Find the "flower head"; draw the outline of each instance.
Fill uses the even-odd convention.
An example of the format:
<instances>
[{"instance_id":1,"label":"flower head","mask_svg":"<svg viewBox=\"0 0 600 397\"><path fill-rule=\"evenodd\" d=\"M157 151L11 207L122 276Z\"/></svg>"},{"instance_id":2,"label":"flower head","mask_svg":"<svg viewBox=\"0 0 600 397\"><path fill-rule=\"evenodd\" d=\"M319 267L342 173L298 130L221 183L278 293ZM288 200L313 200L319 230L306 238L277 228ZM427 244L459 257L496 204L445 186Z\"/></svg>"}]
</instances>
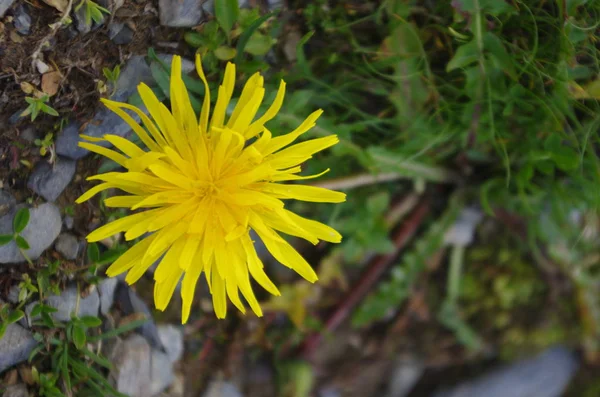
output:
<instances>
[{"instance_id":1,"label":"flower head","mask_svg":"<svg viewBox=\"0 0 600 397\"><path fill-rule=\"evenodd\" d=\"M318 152L338 143L337 136L317 138L290 145L313 126L323 111L314 112L292 132L274 138L264 125L278 113L284 98L285 84L282 80L274 101L263 115L255 118L264 95L263 78L258 72L249 78L232 113L227 117L226 112L234 90L235 65L228 63L213 112L210 116L210 91L198 56L196 60L197 71L205 87L205 94L199 119L195 114L181 76L181 58L174 56L170 86L171 111L157 99L148 86L141 84L138 90L148 114L129 104L103 100L106 106L125 120L144 144L145 149L117 135L105 135L102 139L90 138L80 146L111 159L125 168L126 172L108 172L87 179L103 181L82 195L76 202L82 203L104 189L117 188L125 193L105 199L107 207L126 207L137 212L98 228L86 237L89 242L98 241L123 231L127 240L142 238L109 267L106 274L114 276L127 271L126 281L131 284L136 282L155 261L161 259L154 274L154 296L156 308L164 311L181 279L182 323L188 319L197 281L203 271L213 298L213 307L218 318L225 318L228 298L240 311L245 312L239 291L254 312L260 316L262 312L251 286L251 278L272 294L279 295L279 291L266 274L249 233L253 229L274 258L312 283L318 278L310 265L279 233L303 238L315 244L320 241L341 242L341 235L329 226L300 216L284 208L288 199L335 203L345 201L345 194L317 187L282 183L312 178L322 175L300 176L301 164ZM94 144L100 140L107 141L121 152ZM131 111L140 118L144 128L125 110Z\"/></svg>"}]
</instances>

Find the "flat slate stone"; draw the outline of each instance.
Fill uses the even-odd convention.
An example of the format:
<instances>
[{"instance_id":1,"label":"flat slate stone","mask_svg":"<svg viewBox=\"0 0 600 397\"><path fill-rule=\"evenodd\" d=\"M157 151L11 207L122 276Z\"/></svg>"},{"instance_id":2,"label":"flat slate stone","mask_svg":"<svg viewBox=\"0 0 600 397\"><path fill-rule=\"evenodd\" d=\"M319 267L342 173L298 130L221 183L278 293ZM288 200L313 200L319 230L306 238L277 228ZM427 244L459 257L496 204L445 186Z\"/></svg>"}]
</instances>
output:
<instances>
[{"instance_id":1,"label":"flat slate stone","mask_svg":"<svg viewBox=\"0 0 600 397\"><path fill-rule=\"evenodd\" d=\"M53 202L57 199L71 181L76 171L76 161L59 156L54 164L52 165L45 161L39 161L30 176L27 184L28 188L43 197L48 201Z\"/></svg>"},{"instance_id":2,"label":"flat slate stone","mask_svg":"<svg viewBox=\"0 0 600 397\"><path fill-rule=\"evenodd\" d=\"M17 324L11 324L7 326L5 334L0 340L0 373L17 364L26 360L33 349L38 343L29 331Z\"/></svg>"}]
</instances>

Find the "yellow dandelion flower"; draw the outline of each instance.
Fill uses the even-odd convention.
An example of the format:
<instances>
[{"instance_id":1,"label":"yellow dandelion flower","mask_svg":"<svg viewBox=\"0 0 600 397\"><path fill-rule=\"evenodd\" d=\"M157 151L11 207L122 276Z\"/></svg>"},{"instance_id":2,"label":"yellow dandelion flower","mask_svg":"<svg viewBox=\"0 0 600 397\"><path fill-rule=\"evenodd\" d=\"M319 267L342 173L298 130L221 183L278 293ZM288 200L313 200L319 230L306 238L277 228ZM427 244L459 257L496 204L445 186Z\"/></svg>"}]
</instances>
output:
<instances>
[{"instance_id":1,"label":"yellow dandelion flower","mask_svg":"<svg viewBox=\"0 0 600 397\"><path fill-rule=\"evenodd\" d=\"M203 271L213 298L214 310L218 318L225 318L227 310L227 297L242 312L246 312L239 291L257 316L263 313L251 287L251 277L271 294L280 295L279 291L266 274L249 233L250 228L258 235L274 258L312 283L318 278L311 266L278 232L299 237L316 244L321 240L338 243L342 236L330 226L300 216L285 208L285 200L338 203L345 201L345 194L318 187L280 183L314 178L323 175L300 176L301 164L317 153L338 143L337 135L291 143L314 126L322 111L315 111L291 133L274 137L264 125L279 112L284 98L285 82L281 82L275 99L266 112L254 120L264 96L263 78L258 72L249 78L231 115L226 115L235 85L235 66L228 62L213 112L210 118L210 93L199 55L196 59L196 69L205 87L205 95L199 120L193 110L181 74L181 58L174 56L170 86L171 111L157 99L148 86L141 84L138 90L149 115L129 104L103 100L104 104L128 123L147 148L141 148L124 138L110 134L102 137L121 152L95 144L96 138L80 143L82 147L111 159L125 168L127 172L109 172L87 178L103 182L80 196L76 203L84 202L103 190L115 188L127 193L105 199L107 207L123 207L139 211L96 229L87 236L88 242L95 242L124 231L126 240L142 238L109 267L107 274L112 277L127 271L126 282L135 283L154 262L161 259L154 274L154 300L159 311L166 308L180 279L182 302L182 322L187 323L197 281ZM126 110L136 113L145 128L134 120Z\"/></svg>"}]
</instances>

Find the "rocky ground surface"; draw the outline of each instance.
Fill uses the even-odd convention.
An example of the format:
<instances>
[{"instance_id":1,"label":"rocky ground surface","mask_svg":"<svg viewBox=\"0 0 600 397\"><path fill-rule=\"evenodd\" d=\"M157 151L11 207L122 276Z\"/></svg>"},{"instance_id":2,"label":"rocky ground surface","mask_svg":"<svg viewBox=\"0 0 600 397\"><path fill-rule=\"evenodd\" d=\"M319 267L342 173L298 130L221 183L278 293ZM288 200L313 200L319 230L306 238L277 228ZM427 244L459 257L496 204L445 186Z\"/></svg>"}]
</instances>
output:
<instances>
[{"instance_id":1,"label":"rocky ground surface","mask_svg":"<svg viewBox=\"0 0 600 397\"><path fill-rule=\"evenodd\" d=\"M122 119L98 105L94 79L84 77L123 62L120 77L114 84L113 100L127 100L140 82L152 82L152 73L144 57L148 45L154 45L159 55L168 61L170 53L177 53L182 28L194 27L214 13L214 3L194 0L125 1L97 1L113 11L102 23L85 24L81 12L74 12L74 22L59 34L31 65L25 64L47 30L39 28L56 20L58 15L51 6L37 1L0 0L0 131L0 234L12 234L14 217L20 208L29 207L30 219L21 234L30 247L21 250L14 241L0 247L0 303L19 304L21 274L29 274L35 279L35 268L27 264L27 259L45 264L58 259L75 274L87 264L85 235L99 225L100 208L73 207L74 199L84 191L84 178L97 170L99 163L87 150L77 146L81 134L99 138L107 133L128 136L132 131ZM275 368L265 358L243 351L249 335L258 339L264 325L249 318L246 332L239 332L229 323L210 328L202 318L184 328L178 324L176 315L155 312L147 303L150 299L141 286L134 290L120 279L106 279L82 288L81 280L74 276L61 279L60 293L46 296L43 303L57 310L49 314L55 321L66 322L73 316L96 316L102 319L102 329L106 332L141 316L150 319L132 332L110 338L98 348L114 367L106 376L117 390L131 396L184 396L225 397L276 395L279 368ZM431 387L429 379L441 376L436 366L417 354L388 355L381 350L382 344L372 345L372 338L351 332L328 342L319 355L321 368L328 368L319 379L318 397L382 395L388 397L416 396L431 393L437 397L529 397L559 397L579 366L578 355L566 347L558 346L526 360L502 367L491 365L473 372L475 376L461 384ZM33 337L40 316L33 311L38 301L30 300L23 308L25 316L17 322L9 325L0 341L0 388L4 388L3 397L33 396L37 389L27 359L40 342ZM22 89L12 78L12 73L20 73L20 80L47 83L54 77L56 63L63 66L69 61L69 83L61 86L59 109L69 115L50 149L51 156L40 156L36 142L44 138L44 128L51 126L47 120L35 125L18 117L23 110ZM472 239L472 228L462 226L478 221L478 214L467 213L457 224L455 233L449 238L451 244L468 245ZM267 9L282 7L281 2L269 1L260 4ZM112 248L114 241L104 241L100 248L103 253ZM278 318L266 316L266 321L276 329ZM183 68L190 72L194 65L187 58ZM258 3L239 0L242 6L252 6ZM72 53L83 52L75 63ZM62 2L45 1L56 5Z\"/></svg>"}]
</instances>

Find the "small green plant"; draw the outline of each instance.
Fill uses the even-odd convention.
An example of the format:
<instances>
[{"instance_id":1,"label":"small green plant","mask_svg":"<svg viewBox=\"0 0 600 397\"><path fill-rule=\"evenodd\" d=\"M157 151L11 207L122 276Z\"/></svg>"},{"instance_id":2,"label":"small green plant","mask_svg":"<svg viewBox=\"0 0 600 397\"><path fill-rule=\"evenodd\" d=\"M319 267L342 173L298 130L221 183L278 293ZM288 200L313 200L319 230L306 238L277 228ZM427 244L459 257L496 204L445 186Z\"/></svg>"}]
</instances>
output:
<instances>
[{"instance_id":1,"label":"small green plant","mask_svg":"<svg viewBox=\"0 0 600 397\"><path fill-rule=\"evenodd\" d=\"M39 384L39 395L50 397L63 397L75 395L98 396L105 396L109 395L122 397L126 397L114 389L106 378L105 371L112 369L112 364L105 358L94 352L100 341L132 330L144 323L146 319L135 320L123 326L103 334L97 329L103 322L98 318L93 316L73 317L67 324L54 321L48 314L47 306L39 305L33 310L38 309L42 316L43 321L40 325L59 331L51 334L34 333L34 338L40 343L29 355L29 363L39 356L41 357L32 370L35 383ZM37 368L49 368L49 373L38 373Z\"/></svg>"},{"instance_id":2,"label":"small green plant","mask_svg":"<svg viewBox=\"0 0 600 397\"><path fill-rule=\"evenodd\" d=\"M35 139L34 144L39 147L40 155L45 156L48 152L51 156L51 162L53 162L55 156L54 149L54 144L53 139L54 135L51 131L45 135L44 139Z\"/></svg>"},{"instance_id":3,"label":"small green plant","mask_svg":"<svg viewBox=\"0 0 600 397\"><path fill-rule=\"evenodd\" d=\"M120 65L116 65L112 70L108 68L103 68L103 75L105 76L108 86L109 84L112 88L112 92L111 90L110 96L114 95L114 94L116 90L117 82L119 78L121 70L120 69Z\"/></svg>"},{"instance_id":4,"label":"small green plant","mask_svg":"<svg viewBox=\"0 0 600 397\"><path fill-rule=\"evenodd\" d=\"M84 11L85 23L88 27L92 25L92 21L98 24L102 23L104 19L103 13L110 14L110 11L91 0L83 0L76 6L75 10L76 12L84 6Z\"/></svg>"},{"instance_id":5,"label":"small green plant","mask_svg":"<svg viewBox=\"0 0 600 397\"><path fill-rule=\"evenodd\" d=\"M24 312L18 309L14 310L11 310L11 306L8 304L2 304L0 307L0 340L4 335L8 326L9 325L15 323L24 317Z\"/></svg>"},{"instance_id":6,"label":"small green plant","mask_svg":"<svg viewBox=\"0 0 600 397\"><path fill-rule=\"evenodd\" d=\"M0 235L0 246L5 245L11 242L11 241L15 241L16 245L24 256L29 260L25 254L24 251L30 248L29 244L26 240L20 233L24 230L28 223L30 217L30 213L28 208L25 207L18 210L13 219L13 234L4 234Z\"/></svg>"},{"instance_id":7,"label":"small green plant","mask_svg":"<svg viewBox=\"0 0 600 397\"><path fill-rule=\"evenodd\" d=\"M31 121L35 121L40 112L42 112L52 116L59 116L58 112L50 106L46 104L49 99L49 95L44 94L39 97L26 97L25 100L29 105L21 114L21 118L31 114Z\"/></svg>"}]
</instances>

